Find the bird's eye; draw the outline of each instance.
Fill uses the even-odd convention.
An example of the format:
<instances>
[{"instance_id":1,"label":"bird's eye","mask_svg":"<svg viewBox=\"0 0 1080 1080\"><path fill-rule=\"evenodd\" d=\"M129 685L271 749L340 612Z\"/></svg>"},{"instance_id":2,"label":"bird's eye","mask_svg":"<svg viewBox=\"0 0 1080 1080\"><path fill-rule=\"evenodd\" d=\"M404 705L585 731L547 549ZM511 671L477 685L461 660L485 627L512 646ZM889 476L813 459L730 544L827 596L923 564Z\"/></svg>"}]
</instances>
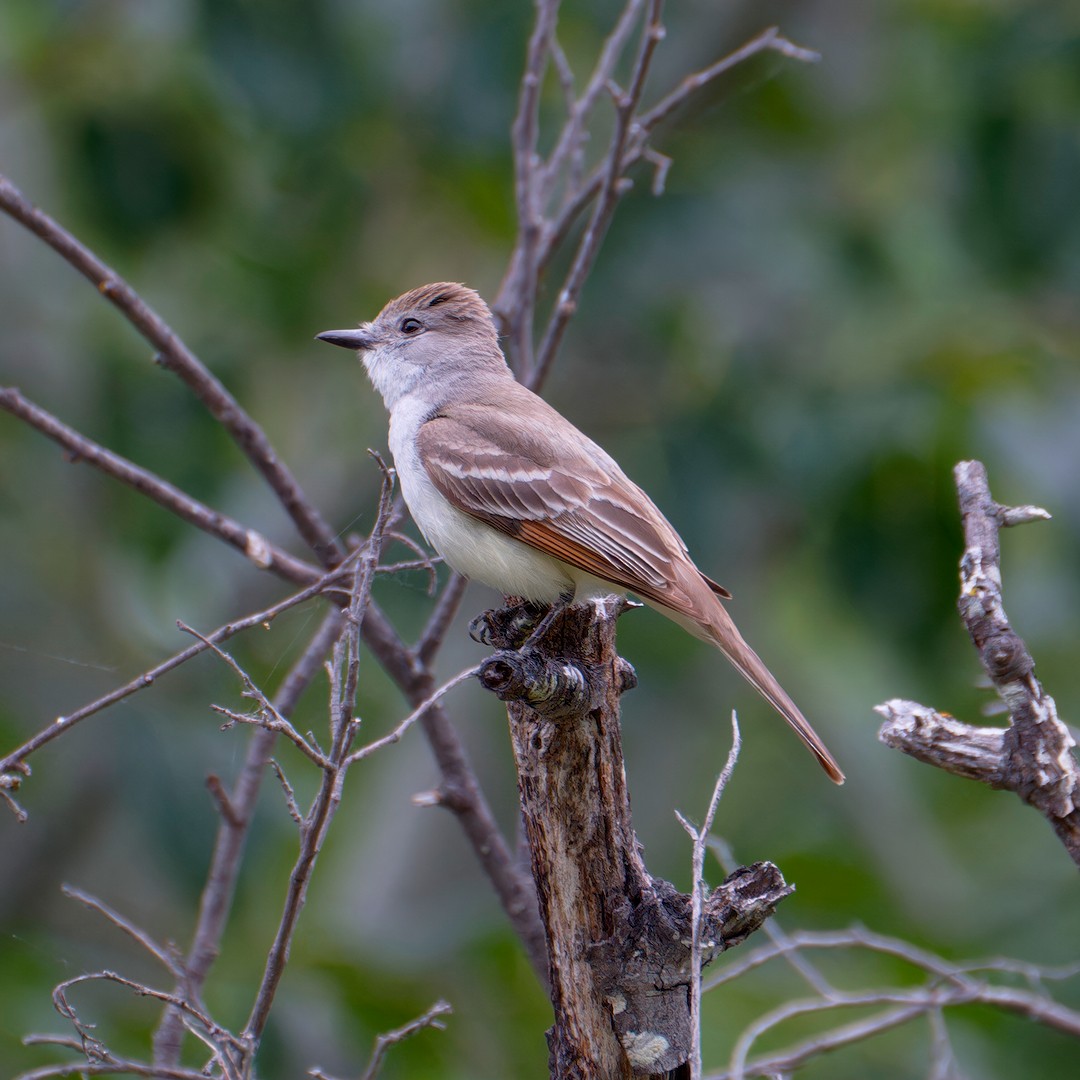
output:
<instances>
[{"instance_id":1,"label":"bird's eye","mask_svg":"<svg viewBox=\"0 0 1080 1080\"><path fill-rule=\"evenodd\" d=\"M422 325L420 321L414 318L405 318L400 325L400 329L402 333L409 335L415 334L422 329Z\"/></svg>"}]
</instances>

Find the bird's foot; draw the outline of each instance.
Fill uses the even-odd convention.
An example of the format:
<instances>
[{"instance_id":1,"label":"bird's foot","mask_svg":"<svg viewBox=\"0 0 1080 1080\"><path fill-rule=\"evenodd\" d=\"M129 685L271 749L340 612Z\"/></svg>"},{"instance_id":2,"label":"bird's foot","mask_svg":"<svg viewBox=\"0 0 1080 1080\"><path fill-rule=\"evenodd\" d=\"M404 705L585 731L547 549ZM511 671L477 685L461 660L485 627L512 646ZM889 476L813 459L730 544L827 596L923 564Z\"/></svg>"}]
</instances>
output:
<instances>
[{"instance_id":1,"label":"bird's foot","mask_svg":"<svg viewBox=\"0 0 1080 1080\"><path fill-rule=\"evenodd\" d=\"M477 642L498 649L524 649L533 645L543 638L558 616L573 600L573 593L568 591L560 596L552 605L539 604L531 601L512 602L501 608L486 610L475 617L469 624L469 635Z\"/></svg>"}]
</instances>

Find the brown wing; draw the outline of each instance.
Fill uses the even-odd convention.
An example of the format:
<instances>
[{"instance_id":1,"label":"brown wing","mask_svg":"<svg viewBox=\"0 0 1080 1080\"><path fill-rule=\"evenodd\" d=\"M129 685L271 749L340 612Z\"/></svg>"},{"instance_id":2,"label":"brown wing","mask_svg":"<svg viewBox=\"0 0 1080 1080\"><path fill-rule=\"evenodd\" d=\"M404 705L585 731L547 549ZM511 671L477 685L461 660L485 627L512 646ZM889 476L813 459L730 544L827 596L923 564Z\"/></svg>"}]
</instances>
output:
<instances>
[{"instance_id":1,"label":"brown wing","mask_svg":"<svg viewBox=\"0 0 1080 1080\"><path fill-rule=\"evenodd\" d=\"M684 606L672 591L672 583L682 577L673 564L689 562L684 544L660 512L604 452L541 400L515 384L514 392L528 393L529 402L499 401L449 407L420 427L417 441L422 461L434 485L453 505L531 546L595 576L678 610ZM522 405L536 423L521 424ZM727 592L705 578L707 585L722 596Z\"/></svg>"}]
</instances>

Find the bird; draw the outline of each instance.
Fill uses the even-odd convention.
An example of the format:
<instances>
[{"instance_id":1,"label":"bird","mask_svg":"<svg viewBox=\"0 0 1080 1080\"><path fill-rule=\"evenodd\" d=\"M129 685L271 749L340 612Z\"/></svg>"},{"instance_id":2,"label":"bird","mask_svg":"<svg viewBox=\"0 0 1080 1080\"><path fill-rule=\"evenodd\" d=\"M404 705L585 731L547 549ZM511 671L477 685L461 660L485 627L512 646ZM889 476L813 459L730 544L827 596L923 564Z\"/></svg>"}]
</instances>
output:
<instances>
[{"instance_id":1,"label":"bird","mask_svg":"<svg viewBox=\"0 0 1080 1080\"><path fill-rule=\"evenodd\" d=\"M833 755L774 676L742 636L723 604L732 595L695 566L685 543L652 500L602 448L542 398L518 381L503 354L492 312L476 291L460 283L438 282L413 289L387 303L375 319L353 328L318 333L318 340L355 351L389 412L389 445L405 503L426 540L459 574L539 605L565 604L576 598L632 593L697 637L716 647L794 730L835 784L845 779Z\"/></svg>"}]
</instances>

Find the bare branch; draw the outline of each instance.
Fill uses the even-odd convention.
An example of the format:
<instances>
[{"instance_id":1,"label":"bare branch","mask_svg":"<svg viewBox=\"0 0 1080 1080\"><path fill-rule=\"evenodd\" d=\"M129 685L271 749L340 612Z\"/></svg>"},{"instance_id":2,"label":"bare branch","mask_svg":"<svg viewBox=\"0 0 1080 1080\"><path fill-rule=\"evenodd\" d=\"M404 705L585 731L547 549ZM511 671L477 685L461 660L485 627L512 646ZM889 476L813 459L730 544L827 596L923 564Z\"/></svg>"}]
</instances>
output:
<instances>
[{"instance_id":1,"label":"bare branch","mask_svg":"<svg viewBox=\"0 0 1080 1080\"><path fill-rule=\"evenodd\" d=\"M462 683L478 674L481 665L477 664L465 669L450 679L418 706L389 733L349 754L342 764L346 768L366 758L375 752L399 741L404 733L419 719L451 690Z\"/></svg>"},{"instance_id":2,"label":"bare branch","mask_svg":"<svg viewBox=\"0 0 1080 1080\"><path fill-rule=\"evenodd\" d=\"M159 677L238 633L256 626L264 626L286 611L318 595L339 578L343 570L339 568L320 578L312 585L270 607L240 619L225 624L194 645L177 653L116 689L71 713L58 717L34 736L0 760L0 796L6 795L5 786L18 787L22 776L28 775L29 769L25 762L36 751L80 722L133 694L154 685Z\"/></svg>"},{"instance_id":3,"label":"bare branch","mask_svg":"<svg viewBox=\"0 0 1080 1080\"><path fill-rule=\"evenodd\" d=\"M558 349L567 325L576 310L579 294L591 269L624 188L622 181L625 170L623 161L636 110L639 105L654 51L665 35L661 20L662 0L649 0L640 44L627 91L617 97L615 127L595 208L562 286L539 347L534 365L527 369L527 382L534 389L541 385Z\"/></svg>"},{"instance_id":4,"label":"bare branch","mask_svg":"<svg viewBox=\"0 0 1080 1080\"><path fill-rule=\"evenodd\" d=\"M329 764L324 756L306 741L287 719L282 716L246 671L231 655L197 631L178 620L177 625L182 632L190 634L202 642L233 670L244 686L243 696L253 699L259 707L255 714L244 714L216 705L211 705L212 710L227 717L229 722L224 728L236 723L255 725L284 736L320 768L328 768Z\"/></svg>"},{"instance_id":5,"label":"bare branch","mask_svg":"<svg viewBox=\"0 0 1080 1080\"><path fill-rule=\"evenodd\" d=\"M90 909L97 912L139 944L163 965L175 978L182 977L182 970L175 956L166 948L158 943L145 931L135 925L102 901L78 888L65 884L60 887L63 894L81 903Z\"/></svg>"},{"instance_id":6,"label":"bare branch","mask_svg":"<svg viewBox=\"0 0 1080 1080\"><path fill-rule=\"evenodd\" d=\"M1073 752L1076 743L1057 713L1055 702L1035 676L1033 660L1021 638L1013 630L1003 606L999 530L1006 526L1048 518L1046 511L1030 506L1009 509L992 500L984 466L978 461L962 461L954 469L965 536L965 550L961 561L959 611L984 668L1010 713L1010 727L1001 729L971 726L911 702L892 700L875 709L887 719L879 731L879 740L925 762L958 775L1013 792L1046 818L1075 863L1080 866L1080 765Z\"/></svg>"},{"instance_id":7,"label":"bare branch","mask_svg":"<svg viewBox=\"0 0 1080 1080\"><path fill-rule=\"evenodd\" d=\"M515 198L518 218L519 286L515 291L515 301L509 320L507 345L512 365L519 371L529 371L532 365L532 331L537 288L536 259L534 255L542 230L542 208L540 204L538 143L540 98L544 74L551 51L559 7L559 0L534 0L536 11L534 26L528 45L525 69L521 78L517 111L512 126L512 141L515 177Z\"/></svg>"},{"instance_id":8,"label":"bare branch","mask_svg":"<svg viewBox=\"0 0 1080 1080\"><path fill-rule=\"evenodd\" d=\"M0 774L0 797L6 804L12 812L18 824L23 824L28 820L29 816L25 810L9 792L17 789L21 784L22 776L15 774ZM28 774L28 768L23 764L22 769L26 771L23 775Z\"/></svg>"},{"instance_id":9,"label":"bare branch","mask_svg":"<svg viewBox=\"0 0 1080 1080\"><path fill-rule=\"evenodd\" d=\"M241 820L232 804L228 794L220 778L214 774L210 774L206 781L206 786L214 802L219 814L231 825L235 827L241 825Z\"/></svg>"},{"instance_id":10,"label":"bare branch","mask_svg":"<svg viewBox=\"0 0 1080 1080\"><path fill-rule=\"evenodd\" d=\"M995 958L956 965L910 943L861 929L833 932L798 932L751 951L707 981L706 989L732 982L772 959L786 958L790 952L812 949L863 949L904 960L927 975L926 985L916 988L872 990L849 993L827 985L813 998L784 1003L747 1027L736 1045L728 1071L709 1075L711 1080L735 1080L740 1077L785 1075L813 1057L947 1007L977 1002L1021 1015L1080 1039L1080 1013L1056 1002L1041 989L1042 980L1071 978L1080 973L1080 964L1049 969ZM822 1032L793 1047L747 1061L750 1048L759 1036L791 1018L854 1007L885 1007L883 1011L861 1021ZM1031 991L988 983L984 973L1020 973L1033 985Z\"/></svg>"},{"instance_id":11,"label":"bare branch","mask_svg":"<svg viewBox=\"0 0 1080 1080\"><path fill-rule=\"evenodd\" d=\"M649 138L658 126L691 98L721 75L760 52L772 50L802 61L818 60L818 54L795 45L779 35L775 28L770 28L710 66L687 77L682 83L636 120L621 161L622 175L649 154ZM545 231L544 242L537 254L540 274L544 271L578 219L601 191L609 163L605 161L597 165L565 198L558 214Z\"/></svg>"},{"instance_id":12,"label":"bare branch","mask_svg":"<svg viewBox=\"0 0 1080 1080\"><path fill-rule=\"evenodd\" d=\"M199 1032L202 1039L211 1049L224 1077L239 1080L235 1066L235 1053L243 1048L233 1035L214 1022L206 1012L185 998L156 989L107 969L75 976L58 984L52 994L55 1008L76 1030L81 1050L89 1064L112 1064L115 1059L103 1042L90 1033L95 1026L82 1020L70 1002L69 993L73 988L88 982L110 982L129 989L138 995L166 1003Z\"/></svg>"},{"instance_id":13,"label":"bare branch","mask_svg":"<svg viewBox=\"0 0 1080 1080\"><path fill-rule=\"evenodd\" d=\"M569 166L569 172L566 195L581 183L582 147L589 121L599 101L603 99L614 74L616 66L642 10L645 0L627 0L611 32L603 43L596 64L582 95L570 108L567 120L545 165L543 198L547 200L552 197L561 173Z\"/></svg>"},{"instance_id":14,"label":"bare branch","mask_svg":"<svg viewBox=\"0 0 1080 1080\"><path fill-rule=\"evenodd\" d=\"M666 95L654 106L640 118L640 135L647 135L692 97L718 78L740 64L763 51L776 51L789 58L806 63L817 63L821 58L819 53L799 46L780 35L779 28L774 26L767 29L732 52L709 66L684 78L677 88ZM635 151L643 143L634 145Z\"/></svg>"},{"instance_id":15,"label":"bare branch","mask_svg":"<svg viewBox=\"0 0 1080 1080\"><path fill-rule=\"evenodd\" d=\"M177 1067L166 1068L112 1056L107 1064L95 1064L79 1063L44 1066L20 1074L14 1080L48 1080L55 1077L116 1076L125 1075L155 1078L155 1080L206 1080L206 1072ZM27 1044L49 1044L78 1048L78 1044L70 1040L31 1036L24 1040Z\"/></svg>"},{"instance_id":16,"label":"bare branch","mask_svg":"<svg viewBox=\"0 0 1080 1080\"><path fill-rule=\"evenodd\" d=\"M283 790L286 802L286 806L291 818L299 826L303 826L303 816L299 809L293 789L280 765L275 759L271 758L269 763Z\"/></svg>"},{"instance_id":17,"label":"bare branch","mask_svg":"<svg viewBox=\"0 0 1080 1080\"><path fill-rule=\"evenodd\" d=\"M691 1080L702 1080L701 1039L701 972L703 964L702 929L702 913L705 897L704 865L708 842L721 796L733 772L741 747L741 736L736 713L732 711L732 746L724 766L716 780L704 821L696 830L683 815L677 812L678 819L693 842L692 865L690 988L690 1021L691 1039L690 1058Z\"/></svg>"},{"instance_id":18,"label":"bare branch","mask_svg":"<svg viewBox=\"0 0 1080 1080\"><path fill-rule=\"evenodd\" d=\"M387 537L396 541L410 548L417 556L417 560L412 563L404 563L385 565L380 565L378 572L398 571L404 569L424 569L428 572L429 581L428 594L433 596L437 585L437 577L436 564L442 562L441 556L434 555L429 551L406 534L391 530L387 530Z\"/></svg>"},{"instance_id":19,"label":"bare branch","mask_svg":"<svg viewBox=\"0 0 1080 1080\"><path fill-rule=\"evenodd\" d=\"M414 649L415 654L421 663L429 665L441 646L460 605L468 584L467 579L458 574L454 573L447 582L429 619Z\"/></svg>"},{"instance_id":20,"label":"bare branch","mask_svg":"<svg viewBox=\"0 0 1080 1080\"><path fill-rule=\"evenodd\" d=\"M200 901L199 912L192 943L185 961L185 979L178 981L177 994L196 1000L217 955L235 891L244 847L265 770L276 736L274 732L260 728L252 732L243 766L228 799L236 816L221 818L210 868ZM322 662L340 632L343 615L335 608L329 612L318 631L286 677L274 698L274 707L283 718L290 716L303 692L320 670ZM176 1009L166 1009L154 1037L154 1061L156 1066L176 1067L179 1061L182 1041L182 1016Z\"/></svg>"},{"instance_id":21,"label":"bare branch","mask_svg":"<svg viewBox=\"0 0 1080 1080\"><path fill-rule=\"evenodd\" d=\"M531 877L514 857L481 790L460 738L444 709L438 703L425 710L419 721L432 748L441 776L439 805L449 809L458 819L485 872L488 876L514 929L524 944L534 969L542 980L547 970L546 943L537 910L536 895ZM373 602L368 605L362 629L365 642L414 708L427 700L436 688L430 668L411 655L377 605Z\"/></svg>"},{"instance_id":22,"label":"bare branch","mask_svg":"<svg viewBox=\"0 0 1080 1080\"><path fill-rule=\"evenodd\" d=\"M822 973L797 949L793 947L789 936L777 919L773 918L765 922L762 928L768 938L783 949L782 956L787 962L806 982L812 991L825 996L833 990L832 986ZM739 865L727 843L718 837L710 837L709 845L725 873L731 874Z\"/></svg>"},{"instance_id":23,"label":"bare branch","mask_svg":"<svg viewBox=\"0 0 1080 1080\"><path fill-rule=\"evenodd\" d=\"M452 1007L445 1000L439 1000L421 1016L399 1028L377 1036L371 1059L360 1080L374 1080L380 1071L386 1055L390 1048L426 1028L445 1029L445 1022L441 1018L452 1013ZM335 1080L330 1075L317 1068L313 1068L308 1071L308 1076L315 1080Z\"/></svg>"},{"instance_id":24,"label":"bare branch","mask_svg":"<svg viewBox=\"0 0 1080 1080\"><path fill-rule=\"evenodd\" d=\"M257 569L268 570L295 583L310 583L320 574L318 568L285 552L254 530L248 529L233 519L208 507L165 480L82 435L27 399L16 388L0 387L0 407L27 423L63 447L70 455L73 462L84 462L119 480L187 522L220 539L243 554Z\"/></svg>"},{"instance_id":25,"label":"bare branch","mask_svg":"<svg viewBox=\"0 0 1080 1080\"><path fill-rule=\"evenodd\" d=\"M51 217L32 205L6 176L0 175L0 209L38 236L98 289L157 351L156 361L177 374L225 429L271 487L298 530L324 566L338 562L341 554L334 534L302 492L294 477L277 455L263 431L157 313L121 277Z\"/></svg>"},{"instance_id":26,"label":"bare branch","mask_svg":"<svg viewBox=\"0 0 1080 1080\"><path fill-rule=\"evenodd\" d=\"M309 811L303 818L300 830L300 849L289 879L280 922L268 954L259 988L241 1038L252 1055L258 1045L286 965L291 944L318 856L340 801L350 749L357 725L352 716L358 677L358 647L361 630L369 615L370 591L381 554L387 524L393 513L393 473L377 454L373 454L384 475L378 511L372 531L356 567L352 599L343 621L342 631L334 645L334 683L331 693L331 745L318 789Z\"/></svg>"}]
</instances>

